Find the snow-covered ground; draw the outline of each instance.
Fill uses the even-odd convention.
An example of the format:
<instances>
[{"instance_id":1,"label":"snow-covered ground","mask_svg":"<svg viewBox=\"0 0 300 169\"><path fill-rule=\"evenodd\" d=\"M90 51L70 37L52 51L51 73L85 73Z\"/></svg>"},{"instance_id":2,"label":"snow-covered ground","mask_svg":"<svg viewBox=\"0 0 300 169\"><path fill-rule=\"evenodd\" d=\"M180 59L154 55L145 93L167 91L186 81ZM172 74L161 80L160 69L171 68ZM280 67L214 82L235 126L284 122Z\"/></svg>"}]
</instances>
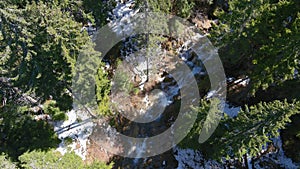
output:
<instances>
[{"instance_id":1,"label":"snow-covered ground","mask_svg":"<svg viewBox=\"0 0 300 169\"><path fill-rule=\"evenodd\" d=\"M192 168L199 169L203 169L224 168L224 164L217 162L214 160L208 160L204 158L200 151L189 149L183 149L176 147L173 149L175 157L178 162L178 169ZM260 169L271 168L266 166L266 163L272 164L271 167L272 168L272 165L277 165L273 167L278 167L289 169L296 169L300 167L299 164L295 164L291 159L286 157L282 148L282 142L280 137L276 137L278 138L273 138L272 140L274 144L278 149L276 152L269 153L259 158L254 164L255 169ZM248 159L248 163L249 169L252 169L251 158L250 156ZM264 163L265 161L265 166L264 164L260 165L260 163Z\"/></svg>"},{"instance_id":2,"label":"snow-covered ground","mask_svg":"<svg viewBox=\"0 0 300 169\"><path fill-rule=\"evenodd\" d=\"M230 117L232 118L233 117L237 116L241 108L242 107L236 107L229 105L231 104L226 103L224 108L224 112Z\"/></svg>"},{"instance_id":3,"label":"snow-covered ground","mask_svg":"<svg viewBox=\"0 0 300 169\"><path fill-rule=\"evenodd\" d=\"M112 29L117 35L131 35L132 31L134 30L133 27L134 27L133 22L130 21L130 18L136 14L140 10L134 10L133 7L135 2L132 0L126 1L126 3L122 3L121 1L117 0L116 1L116 5L114 9L112 11L109 16L109 25Z\"/></svg>"},{"instance_id":4,"label":"snow-covered ground","mask_svg":"<svg viewBox=\"0 0 300 169\"><path fill-rule=\"evenodd\" d=\"M283 168L292 169L297 169L300 167L299 164L294 163L291 159L285 156L284 151L282 147L282 141L280 137L275 138L271 139L275 147L276 147L279 149L275 152L269 153L260 158L256 163L255 161L254 167L257 169L264 169L265 167L266 166L261 166L260 167L259 162L267 161L270 161L277 165L279 168L279 166ZM252 169L252 167L249 168Z\"/></svg>"},{"instance_id":5,"label":"snow-covered ground","mask_svg":"<svg viewBox=\"0 0 300 169\"><path fill-rule=\"evenodd\" d=\"M65 121L54 122L54 129L57 133L58 137L62 141L57 149L57 151L61 152L61 154L64 154L69 151L73 151L78 155L79 155L84 161L86 156L87 150L88 136L92 133L93 127L94 126L93 122L89 120L89 118L84 112L71 110L71 111L67 112L67 117L69 118ZM66 140L67 138L72 139L72 142L68 145L66 145ZM78 121L79 118L81 122Z\"/></svg>"},{"instance_id":6,"label":"snow-covered ground","mask_svg":"<svg viewBox=\"0 0 300 169\"><path fill-rule=\"evenodd\" d=\"M204 158L200 151L189 149L182 149L177 147L173 149L175 156L175 157L178 162L178 169L190 168L205 169L220 168L224 168L224 164L216 162L217 161L212 160L208 160ZM270 163L270 162L276 165L276 167L280 167L290 169L296 169L300 167L299 164L295 164L291 159L285 156L282 146L282 141L280 137L279 137L271 139L274 145L278 150L275 152L271 152L262 156L261 158L256 161L255 160L254 167L257 169L264 169L267 167L259 164L265 161ZM226 102L224 112L230 116L231 118L236 117L241 108L232 106ZM251 158L252 157L248 157L248 163L249 169L252 169ZM265 151L267 146L266 145L262 147L262 152Z\"/></svg>"},{"instance_id":7,"label":"snow-covered ground","mask_svg":"<svg viewBox=\"0 0 300 169\"><path fill-rule=\"evenodd\" d=\"M63 154L68 151L72 150L83 159L85 159L87 151L86 146L88 142L88 137L92 132L94 124L90 121L88 121L88 116L81 112L76 112L73 110L67 113L68 120L61 122L55 122L54 125L59 137L62 141L57 149L57 150ZM125 1L126 3L116 0L116 7L113 9L109 19L111 28L119 35L131 35L133 26L129 18L134 15L140 10L131 8L134 6L134 0ZM205 160L200 151L188 149L181 149L176 147L173 149L175 158L178 162L178 169L191 168L201 169L202 168L224 168L223 164L221 164L213 160ZM195 60L191 59L191 50L187 47L188 41L177 51L179 53L179 57L191 68L193 75L205 75L205 72L202 66L192 61L201 61L197 57ZM273 139L275 145L279 148L278 152L267 154L265 158L270 158L280 166L286 168L299 168L291 160L285 156L282 147L282 143L280 138ZM165 95L158 94L158 98L162 98L160 102L165 106L173 102L173 97L179 93L179 86L172 82L164 82L161 78L161 88L164 89ZM132 53L138 49L132 41L124 42L126 50L121 52L127 60ZM241 107L233 107L228 104L225 104L224 112L231 117L235 117L238 113ZM137 67L138 71L142 71L147 68L145 62L141 62ZM140 150L141 154L144 150L146 146L144 143L135 147L135 148ZM66 138L70 138L74 141L70 144L66 146L65 142ZM144 99L145 105L150 105L148 95L146 95ZM241 81L244 86L250 81ZM261 168L258 163L254 163L256 168ZM207 97L211 96L214 94L212 90ZM145 79L145 75L141 75L143 82ZM82 122L78 122L78 117L80 116ZM137 158L134 162L135 163L139 162ZM240 81L235 82L240 84ZM137 157L141 155L138 153Z\"/></svg>"},{"instance_id":8,"label":"snow-covered ground","mask_svg":"<svg viewBox=\"0 0 300 169\"><path fill-rule=\"evenodd\" d=\"M94 126L93 122L89 120L89 116L83 111L78 111L72 110L66 113L68 118L66 121L53 122L54 130L58 133L58 137L61 141L57 150L63 154L69 151L74 151L78 155L84 160L85 160L87 152L88 137L91 135ZM123 4L120 0L116 0L117 3L111 14L109 19L111 28L119 35L123 35L131 32L132 26L129 21L129 18L134 15L139 11L131 9L135 1L130 0ZM65 140L72 139L72 143L68 141L68 146ZM80 122L77 120L80 119Z\"/></svg>"},{"instance_id":9,"label":"snow-covered ground","mask_svg":"<svg viewBox=\"0 0 300 169\"><path fill-rule=\"evenodd\" d=\"M173 151L176 159L178 162L178 168L176 169L184 169L188 168L199 169L212 169L223 168L222 164L219 163L213 160L206 160L203 156L200 151L189 149L181 149L177 147L175 147Z\"/></svg>"}]
</instances>

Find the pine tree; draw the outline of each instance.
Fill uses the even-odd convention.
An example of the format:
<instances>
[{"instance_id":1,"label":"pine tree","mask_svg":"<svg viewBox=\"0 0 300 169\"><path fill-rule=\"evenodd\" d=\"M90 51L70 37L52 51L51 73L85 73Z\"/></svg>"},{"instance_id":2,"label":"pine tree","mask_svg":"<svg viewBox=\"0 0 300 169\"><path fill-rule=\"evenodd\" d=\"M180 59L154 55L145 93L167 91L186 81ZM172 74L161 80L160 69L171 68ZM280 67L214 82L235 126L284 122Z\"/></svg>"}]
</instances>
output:
<instances>
[{"instance_id":1,"label":"pine tree","mask_svg":"<svg viewBox=\"0 0 300 169\"><path fill-rule=\"evenodd\" d=\"M59 141L55 132L52 125L43 120L35 120L33 116L28 113L29 106L26 104L16 104L10 100L5 106L0 108L0 131L1 143L0 152L3 152L16 161L17 157L27 151L36 149L41 150L46 150L50 148L57 147L59 143Z\"/></svg>"},{"instance_id":2,"label":"pine tree","mask_svg":"<svg viewBox=\"0 0 300 169\"><path fill-rule=\"evenodd\" d=\"M151 0L146 0L149 6L148 7L154 12L160 12L168 14L175 15L180 17L187 18L192 14L192 10L197 2L194 0L180 0L182 1L166 0L159 1ZM144 5L145 1L142 1L138 0L137 3L139 5Z\"/></svg>"},{"instance_id":3,"label":"pine tree","mask_svg":"<svg viewBox=\"0 0 300 169\"><path fill-rule=\"evenodd\" d=\"M89 165L85 164L84 163L81 158L74 153L75 152L67 153L62 156L59 152L52 150L50 150L46 152L37 151L27 152L20 156L19 159L21 163L21 166L26 169L36 168L41 169L51 169L56 168L65 169L69 168L80 169L111 169L113 164L113 163L106 165L105 163L101 162L93 162L93 163Z\"/></svg>"},{"instance_id":4,"label":"pine tree","mask_svg":"<svg viewBox=\"0 0 300 169\"><path fill-rule=\"evenodd\" d=\"M256 105L250 107L246 106L245 109L239 112L237 117L230 118L225 114L218 127L211 137L204 144L199 144L198 141L199 134L203 128L203 123L206 119L207 114L210 108L210 104L206 101L202 101L202 105L194 110L198 112L198 117L192 129L186 138L180 144L181 147L199 149L208 157L220 160L224 157L231 159L237 158L242 161L243 156L247 154L252 157L256 157L261 151L263 146L271 142L271 138L279 136L279 131L285 128L286 124L290 122L290 118L292 115L299 114L300 110L300 101L295 101L291 103L285 101L279 101L277 100L269 103L262 102Z\"/></svg>"},{"instance_id":5,"label":"pine tree","mask_svg":"<svg viewBox=\"0 0 300 169\"><path fill-rule=\"evenodd\" d=\"M57 101L57 105L63 110L70 109L72 99L67 91L71 88L72 78L75 71L75 63L79 55L83 57L99 58L100 53L93 50L94 46L86 32L81 32L82 25L69 17L69 12L63 12L62 7L49 3L49 4L40 2L38 3L33 2L24 7L24 9L18 9L13 6L1 10L1 41L2 47L0 52L3 57L1 59L1 75L10 79L13 86L22 89L22 92L33 94L38 98L40 103L46 100L51 96ZM109 85L107 85L106 74L99 73L98 79L101 79L105 85L98 82L98 86L97 90L104 92L109 91ZM107 96L100 97L106 97L105 102L100 101L102 99L98 97L99 104L105 105L108 101ZM99 60L93 69L97 70L101 64ZM88 76L81 76L81 81ZM91 74L97 76L96 71ZM102 86L106 88L98 88Z\"/></svg>"},{"instance_id":6,"label":"pine tree","mask_svg":"<svg viewBox=\"0 0 300 169\"><path fill-rule=\"evenodd\" d=\"M72 108L72 96L74 91L71 90L72 79L75 73L75 64L80 56L87 58L89 57L94 58L97 62L93 63L94 67L93 73L86 76L82 76L76 80L83 81L89 77L96 77L97 81L95 85L97 95L97 99L100 111L96 110L100 115L108 114L108 106L109 100L108 95L110 87L106 72L101 72L97 73L102 64L99 60L100 53L93 49L94 45L91 40L86 31L81 32L82 26L71 14L70 11L65 11L62 5L54 2L16 1L0 1L0 69L1 101L5 98L5 104L1 104L0 109L0 124L1 146L0 151L5 153L16 160L18 156L27 151L38 150L46 150L50 148L57 147L58 143L57 137L51 125L45 120L39 120L34 119L34 115L41 114L47 114L51 116L52 120L61 120L65 119L65 111ZM87 63L85 67L91 63Z\"/></svg>"},{"instance_id":7,"label":"pine tree","mask_svg":"<svg viewBox=\"0 0 300 169\"><path fill-rule=\"evenodd\" d=\"M299 75L295 74L296 70L299 70L299 51L300 5L299 1L287 0L274 1L270 0L252 1L242 1L234 0L229 2L229 13L220 9L215 11L215 15L219 18L219 23L213 27L210 36L215 45L219 47L219 54L223 62L227 76L231 76L235 77L246 76L250 77L250 84L252 89L248 94L254 94L260 89L266 89L270 86L286 83L290 80L299 79ZM253 106L242 105L243 108L235 118L230 118L224 115L217 129L209 140L202 144L197 144L199 134L203 127L203 121L205 120L210 104L205 101L201 102L200 106L196 110L198 113L198 118L192 130L181 144L182 147L188 147L196 149L200 149L208 156L219 160L223 157L242 160L245 155L256 157L267 143L271 142L271 138L277 137L282 129L290 122L290 117L299 113L300 101L271 100L268 102L263 102L252 105Z\"/></svg>"},{"instance_id":8,"label":"pine tree","mask_svg":"<svg viewBox=\"0 0 300 169\"><path fill-rule=\"evenodd\" d=\"M67 99L65 92L65 86L70 85L72 68L73 68L80 48L89 38L80 33L80 25L74 21L68 18L67 14L63 14L59 8L54 6L51 8L42 3L37 4L33 3L32 5L28 5L24 10L13 9L7 10L1 10L2 28L2 43L4 48L2 48L1 53L5 58L3 65L5 65L6 71L3 75L5 77L10 77L14 86L21 88L25 92L33 92L44 100L51 95L55 98L62 98Z\"/></svg>"},{"instance_id":9,"label":"pine tree","mask_svg":"<svg viewBox=\"0 0 300 169\"><path fill-rule=\"evenodd\" d=\"M252 95L260 88L266 90L269 86L281 84L290 79L299 78L299 74L295 76L295 71L299 70L299 66L300 18L300 2L296 0L282 0L278 1L270 0L252 1L240 0L234 0L229 2L229 13L222 10L216 10L215 15L220 19L218 25L216 25L211 33L211 38L219 48L219 54L222 60L228 76L238 77L244 74L250 78L252 87Z\"/></svg>"},{"instance_id":10,"label":"pine tree","mask_svg":"<svg viewBox=\"0 0 300 169\"><path fill-rule=\"evenodd\" d=\"M9 160L5 154L1 154L3 155L0 155L0 167L3 169L16 169L17 168L15 164Z\"/></svg>"}]
</instances>

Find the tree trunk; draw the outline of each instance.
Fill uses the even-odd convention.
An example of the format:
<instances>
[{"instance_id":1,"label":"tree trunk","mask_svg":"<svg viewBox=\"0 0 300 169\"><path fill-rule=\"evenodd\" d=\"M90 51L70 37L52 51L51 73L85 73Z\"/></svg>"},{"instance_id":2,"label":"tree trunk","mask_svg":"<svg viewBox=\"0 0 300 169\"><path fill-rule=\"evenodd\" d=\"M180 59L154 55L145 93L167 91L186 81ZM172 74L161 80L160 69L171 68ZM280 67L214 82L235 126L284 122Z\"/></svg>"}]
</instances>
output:
<instances>
[{"instance_id":1,"label":"tree trunk","mask_svg":"<svg viewBox=\"0 0 300 169\"><path fill-rule=\"evenodd\" d=\"M247 155L246 153L243 157L244 159L244 164L246 169L249 169L248 162Z\"/></svg>"}]
</instances>

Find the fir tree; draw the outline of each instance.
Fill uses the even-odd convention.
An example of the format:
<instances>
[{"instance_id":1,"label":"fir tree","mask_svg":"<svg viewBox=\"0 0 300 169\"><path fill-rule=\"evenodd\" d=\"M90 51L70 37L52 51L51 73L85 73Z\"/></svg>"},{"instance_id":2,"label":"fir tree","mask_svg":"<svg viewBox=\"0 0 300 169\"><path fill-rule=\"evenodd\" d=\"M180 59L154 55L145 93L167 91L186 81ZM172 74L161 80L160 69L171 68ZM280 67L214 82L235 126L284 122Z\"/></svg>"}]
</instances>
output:
<instances>
[{"instance_id":1,"label":"fir tree","mask_svg":"<svg viewBox=\"0 0 300 169\"><path fill-rule=\"evenodd\" d=\"M36 168L41 169L49 169L56 168L65 169L69 168L80 169L111 169L113 164L113 163L106 165L105 163L96 161L89 165L84 163L81 158L74 153L75 152L67 153L62 156L59 152L52 150L50 150L46 152L37 151L27 152L20 156L19 159L21 163L21 166L26 169Z\"/></svg>"},{"instance_id":2,"label":"fir tree","mask_svg":"<svg viewBox=\"0 0 300 169\"><path fill-rule=\"evenodd\" d=\"M17 164L15 164L9 160L5 154L1 154L3 155L0 155L0 167L3 169L16 169L17 168L16 165Z\"/></svg>"},{"instance_id":3,"label":"fir tree","mask_svg":"<svg viewBox=\"0 0 300 169\"><path fill-rule=\"evenodd\" d=\"M228 75L235 77L243 75L250 76L252 88L252 95L260 88L266 90L269 86L281 84L285 81L300 77L298 74L295 78L295 71L299 69L299 65L300 19L300 2L296 0L285 0L275 1L271 0L253 1L245 1L234 0L229 2L229 13L221 10L216 10L215 13L220 20L218 25L216 25L211 34L212 39L219 48L219 53ZM239 69L239 71L234 70Z\"/></svg>"},{"instance_id":4,"label":"fir tree","mask_svg":"<svg viewBox=\"0 0 300 169\"><path fill-rule=\"evenodd\" d=\"M286 101L276 101L278 100L268 103L262 102L256 105L250 107L246 106L245 109L239 112L237 117L230 118L225 114L214 134L204 144L199 144L198 141L199 134L203 127L203 123L206 119L207 114L210 108L210 104L206 101L202 101L202 105L194 110L198 112L198 118L192 129L183 142L182 141L179 146L196 149L199 149L206 155L211 158L220 160L224 157L231 159L237 158L241 161L243 156L247 154L255 158L261 151L262 147L271 142L271 138L279 136L279 131L285 128L286 124L290 122L290 118L292 115L299 114L300 110L300 102L296 101L289 103Z\"/></svg>"}]
</instances>

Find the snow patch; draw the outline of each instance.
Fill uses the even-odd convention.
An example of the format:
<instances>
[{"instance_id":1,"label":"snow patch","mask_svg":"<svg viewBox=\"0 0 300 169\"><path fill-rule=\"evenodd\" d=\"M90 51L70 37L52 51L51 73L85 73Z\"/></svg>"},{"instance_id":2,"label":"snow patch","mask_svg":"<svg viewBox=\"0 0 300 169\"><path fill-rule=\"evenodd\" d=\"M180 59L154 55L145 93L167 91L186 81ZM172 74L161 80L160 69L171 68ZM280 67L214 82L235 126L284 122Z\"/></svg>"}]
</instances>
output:
<instances>
[{"instance_id":1,"label":"snow patch","mask_svg":"<svg viewBox=\"0 0 300 169\"><path fill-rule=\"evenodd\" d=\"M241 107L235 107L227 103L225 105L224 112L229 116L232 118L232 117L236 117L241 109Z\"/></svg>"},{"instance_id":2,"label":"snow patch","mask_svg":"<svg viewBox=\"0 0 300 169\"><path fill-rule=\"evenodd\" d=\"M135 10L132 8L134 5L134 0L128 0L130 1L126 1L126 3L123 3L119 1L115 1L117 2L116 6L112 11L112 13L110 13L110 17L109 21L110 21L109 25L112 29L118 35L131 35L134 29L132 28L134 27L133 22L130 21L131 17L135 15L140 10Z\"/></svg>"},{"instance_id":3,"label":"snow patch","mask_svg":"<svg viewBox=\"0 0 300 169\"><path fill-rule=\"evenodd\" d=\"M57 149L57 151L58 151L63 155L70 150L73 151L84 160L85 160L87 149L88 138L91 134L94 126L93 122L89 120L89 116L85 113L80 111L76 112L74 111L76 110L72 110L66 113L68 118L66 121L61 121L55 122L53 123L54 127L59 139L62 140L62 141ZM72 142L68 145L66 145L66 139L68 138L72 139ZM79 117L82 121L80 123L78 120Z\"/></svg>"},{"instance_id":4,"label":"snow patch","mask_svg":"<svg viewBox=\"0 0 300 169\"><path fill-rule=\"evenodd\" d=\"M219 168L223 168L222 164L219 163L213 160L206 160L203 156L200 151L196 150L188 149L183 149L176 147L174 149L175 158L178 162L178 166L177 169L184 169L188 168L199 169L206 169Z\"/></svg>"},{"instance_id":5,"label":"snow patch","mask_svg":"<svg viewBox=\"0 0 300 169\"><path fill-rule=\"evenodd\" d=\"M264 166L262 166L258 163L263 163L263 162L276 164L276 165L279 169L279 166L283 168L294 169L295 169L299 168L299 164L295 164L291 159L285 156L282 146L282 141L280 137L276 137L278 138L273 138L271 139L274 144L274 146L278 148L278 150L274 152L271 152L263 156L254 163L254 168L257 169L262 169L266 167ZM251 160L250 158L249 163ZM266 147L265 145L264 147ZM252 168L251 166L250 168Z\"/></svg>"},{"instance_id":6,"label":"snow patch","mask_svg":"<svg viewBox=\"0 0 300 169\"><path fill-rule=\"evenodd\" d=\"M285 168L294 169L299 168L299 166L295 165L291 159L286 157L283 150L282 145L282 141L280 137L275 138L271 139L276 147L280 148L279 149L278 153L276 157L278 158L273 160L277 161L276 162L276 163Z\"/></svg>"},{"instance_id":7,"label":"snow patch","mask_svg":"<svg viewBox=\"0 0 300 169\"><path fill-rule=\"evenodd\" d=\"M235 80L235 81L232 83L237 84L245 87L249 84L250 80L248 77L244 79L241 79L243 78Z\"/></svg>"}]
</instances>

